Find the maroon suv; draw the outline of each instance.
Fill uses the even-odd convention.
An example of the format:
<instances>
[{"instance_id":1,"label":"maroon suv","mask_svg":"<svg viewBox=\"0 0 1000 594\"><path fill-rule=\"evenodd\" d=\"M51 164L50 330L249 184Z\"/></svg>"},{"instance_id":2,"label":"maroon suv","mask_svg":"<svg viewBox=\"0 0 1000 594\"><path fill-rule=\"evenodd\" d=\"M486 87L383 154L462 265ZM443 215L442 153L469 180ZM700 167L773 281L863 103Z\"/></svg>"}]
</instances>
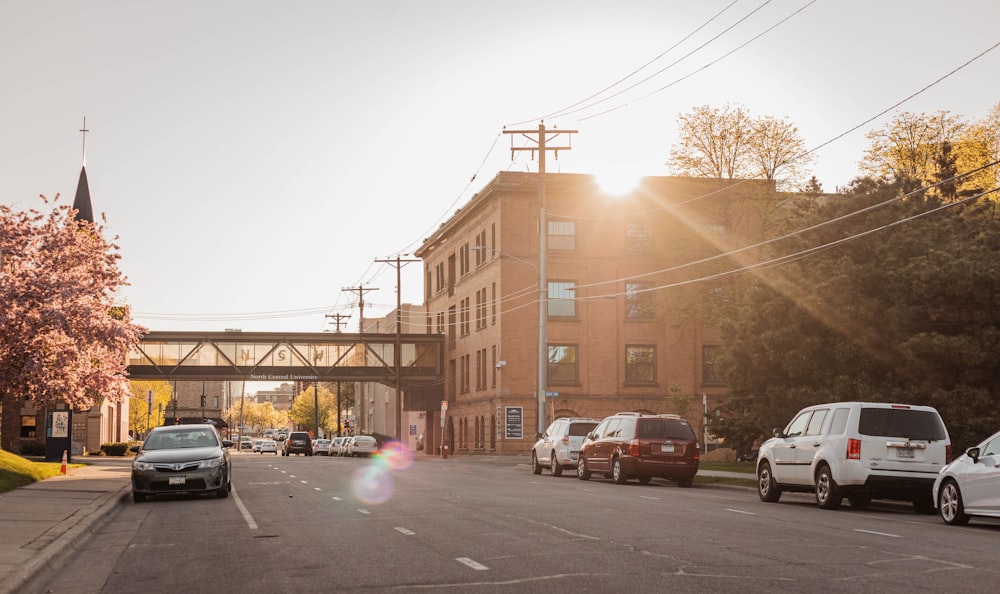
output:
<instances>
[{"instance_id":1,"label":"maroon suv","mask_svg":"<svg viewBox=\"0 0 1000 594\"><path fill-rule=\"evenodd\" d=\"M589 434L581 447L577 469L577 477L582 480L588 480L593 473L601 473L620 485L635 477L641 484L648 484L652 478L657 477L675 481L680 487L690 487L697 472L700 458L697 439L688 422L676 415L650 415L628 412L622 412L606 418Z\"/></svg>"}]
</instances>

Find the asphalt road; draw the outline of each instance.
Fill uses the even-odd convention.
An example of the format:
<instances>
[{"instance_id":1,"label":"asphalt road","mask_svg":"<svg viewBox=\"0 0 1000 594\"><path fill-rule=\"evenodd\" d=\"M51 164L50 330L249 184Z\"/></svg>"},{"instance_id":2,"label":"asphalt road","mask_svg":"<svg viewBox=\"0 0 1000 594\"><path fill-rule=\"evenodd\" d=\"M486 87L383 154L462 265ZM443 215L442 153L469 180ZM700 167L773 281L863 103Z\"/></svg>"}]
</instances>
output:
<instances>
[{"instance_id":1,"label":"asphalt road","mask_svg":"<svg viewBox=\"0 0 1000 594\"><path fill-rule=\"evenodd\" d=\"M874 505L867 510L820 511L806 495L785 494L780 504L763 504L752 490L708 485L685 489L657 479L650 485L616 485L599 477L584 483L573 476L532 475L528 467L458 458L421 462L393 471L369 459L234 455L234 492L228 499L176 496L123 506L66 566L32 585L28 592L119 593L147 592L294 593L319 592L834 592L995 591L1000 575L995 553L1000 545L1000 521L975 521L966 528L946 527L938 517L917 515L909 505Z\"/></svg>"}]
</instances>

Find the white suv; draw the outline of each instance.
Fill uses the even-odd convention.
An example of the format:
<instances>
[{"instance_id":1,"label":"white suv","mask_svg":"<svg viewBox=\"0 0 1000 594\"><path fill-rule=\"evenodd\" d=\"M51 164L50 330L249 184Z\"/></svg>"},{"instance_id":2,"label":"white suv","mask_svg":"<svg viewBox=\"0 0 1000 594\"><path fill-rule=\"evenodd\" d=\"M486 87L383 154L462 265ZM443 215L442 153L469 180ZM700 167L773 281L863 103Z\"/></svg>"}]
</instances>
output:
<instances>
[{"instance_id":1,"label":"white suv","mask_svg":"<svg viewBox=\"0 0 1000 594\"><path fill-rule=\"evenodd\" d=\"M552 475L557 477L561 475L563 470L576 468L581 445L588 433L594 430L600 421L592 418L565 417L557 419L551 423L543 434L536 434L536 442L531 452L531 467L534 474L541 474L543 467L548 467Z\"/></svg>"},{"instance_id":2,"label":"white suv","mask_svg":"<svg viewBox=\"0 0 1000 594\"><path fill-rule=\"evenodd\" d=\"M758 493L763 502L777 502L783 491L814 492L818 506L825 509L837 509L846 496L853 507L864 508L874 499L910 500L919 513L934 513L932 487L939 471L950 459L950 438L939 414L933 407L898 404L858 402L844 402L810 406L799 412L783 430L775 429L774 437L760 445L757 462Z\"/></svg>"}]
</instances>

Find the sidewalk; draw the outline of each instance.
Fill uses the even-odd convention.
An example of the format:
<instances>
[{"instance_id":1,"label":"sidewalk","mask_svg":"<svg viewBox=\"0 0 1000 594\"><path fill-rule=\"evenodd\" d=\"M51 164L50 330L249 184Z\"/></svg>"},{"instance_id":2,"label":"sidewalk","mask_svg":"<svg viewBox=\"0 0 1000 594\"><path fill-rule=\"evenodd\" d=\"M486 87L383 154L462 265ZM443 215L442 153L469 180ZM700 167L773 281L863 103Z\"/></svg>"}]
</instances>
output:
<instances>
[{"instance_id":1,"label":"sidewalk","mask_svg":"<svg viewBox=\"0 0 1000 594\"><path fill-rule=\"evenodd\" d=\"M85 545L95 524L99 524L130 492L131 458L94 457L76 458L75 463L85 462L88 466L68 469L67 474L40 481L5 493L0 494L0 594L15 593L34 576L50 568L54 568L76 551L76 547Z\"/></svg>"}]
</instances>

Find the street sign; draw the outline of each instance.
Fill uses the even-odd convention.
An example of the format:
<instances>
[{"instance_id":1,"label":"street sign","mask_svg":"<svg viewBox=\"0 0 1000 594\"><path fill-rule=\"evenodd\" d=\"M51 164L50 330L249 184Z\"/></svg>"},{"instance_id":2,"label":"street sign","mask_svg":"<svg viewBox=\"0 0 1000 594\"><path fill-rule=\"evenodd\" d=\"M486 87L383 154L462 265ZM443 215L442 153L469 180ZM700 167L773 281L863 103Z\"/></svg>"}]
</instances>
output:
<instances>
[{"instance_id":1,"label":"street sign","mask_svg":"<svg viewBox=\"0 0 1000 594\"><path fill-rule=\"evenodd\" d=\"M557 391L547 391L546 394L547 397L557 397L559 396L559 392Z\"/></svg>"}]
</instances>

